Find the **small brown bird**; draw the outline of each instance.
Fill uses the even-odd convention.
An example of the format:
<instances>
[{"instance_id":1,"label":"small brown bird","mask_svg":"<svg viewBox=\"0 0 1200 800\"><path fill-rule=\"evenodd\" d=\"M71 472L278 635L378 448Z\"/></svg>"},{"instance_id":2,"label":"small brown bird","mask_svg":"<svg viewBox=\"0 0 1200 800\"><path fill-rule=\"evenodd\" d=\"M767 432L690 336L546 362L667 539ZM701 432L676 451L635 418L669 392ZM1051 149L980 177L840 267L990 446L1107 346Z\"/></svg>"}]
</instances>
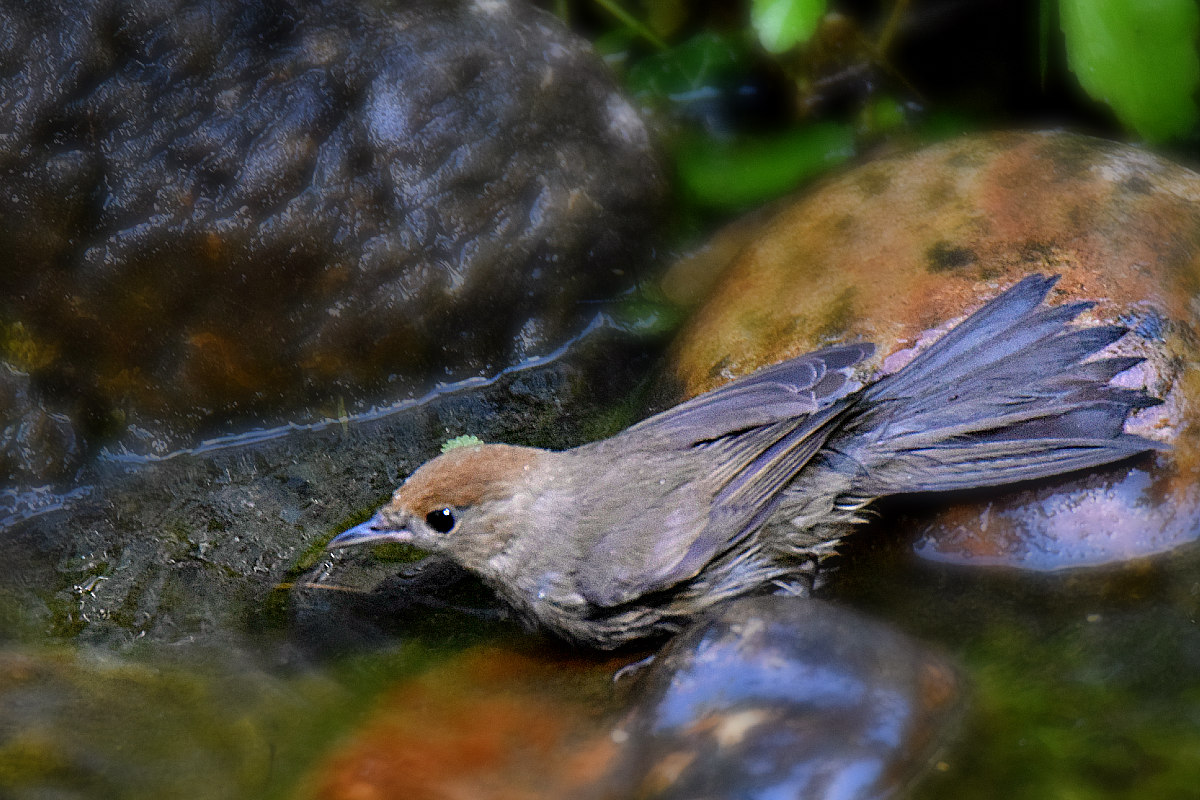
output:
<instances>
[{"instance_id":1,"label":"small brown bird","mask_svg":"<svg viewBox=\"0 0 1200 800\"><path fill-rule=\"evenodd\" d=\"M1123 431L1129 413L1160 402L1142 392L1108 385L1111 378L1142 360L1131 356L1085 360L1128 332L1120 326L1068 327L1091 303L1041 305L1056 279L1033 275L992 300L900 370L861 388L848 379L851 369L874 352L870 343L826 348L762 370L640 422L612 438L559 452L499 444L459 447L416 469L374 518L335 537L329 547L393 540L446 554L484 579L527 620L577 642L607 648L656 633L674 631L696 614L734 596L767 591L804 592L819 562L862 518L863 507L881 496L999 485L1089 468L1163 446Z\"/></svg>"}]
</instances>

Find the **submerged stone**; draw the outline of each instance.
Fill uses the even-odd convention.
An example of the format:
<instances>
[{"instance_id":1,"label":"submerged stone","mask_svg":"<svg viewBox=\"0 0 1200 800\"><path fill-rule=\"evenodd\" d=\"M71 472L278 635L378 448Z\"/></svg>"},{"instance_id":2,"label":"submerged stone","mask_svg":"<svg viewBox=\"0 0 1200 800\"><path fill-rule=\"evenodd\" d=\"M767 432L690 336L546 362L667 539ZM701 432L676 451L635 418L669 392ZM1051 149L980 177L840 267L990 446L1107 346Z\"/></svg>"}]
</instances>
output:
<instances>
[{"instance_id":1,"label":"submerged stone","mask_svg":"<svg viewBox=\"0 0 1200 800\"><path fill-rule=\"evenodd\" d=\"M677 798L792 797L808 800L849 800L894 797L929 766L962 710L963 687L956 671L947 661L898 631L856 613L818 600L772 596L738 600L713 619L701 622L670 643L646 674L633 710L618 730L623 747L613 774L614 796Z\"/></svg>"},{"instance_id":2,"label":"submerged stone","mask_svg":"<svg viewBox=\"0 0 1200 800\"><path fill-rule=\"evenodd\" d=\"M919 542L918 552L932 559L1049 569L1106 563L1161 552L1200 536L1200 211L1200 175L1135 147L1064 133L1003 133L964 137L908 153L892 155L850 170L773 212L749 235L742 229L733 240L744 242L673 349L673 375L692 396L768 364L832 343L867 339L880 347L873 368L885 373L901 368L917 351L1003 289L1032 272L1062 275L1049 301L1093 300L1097 307L1081 316L1080 324L1118 323L1131 332L1106 352L1147 359L1114 379L1118 385L1145 389L1164 403L1134 415L1126 429L1172 445L1168 452L1015 490L988 491L978 498L937 498L937 511L886 522ZM668 287L703 281L693 260L668 277Z\"/></svg>"},{"instance_id":3,"label":"submerged stone","mask_svg":"<svg viewBox=\"0 0 1200 800\"><path fill-rule=\"evenodd\" d=\"M224 653L189 652L190 659L161 658L151 663L55 647L19 647L0 645L0 795L15 800L50 797L77 800L100 797L117 798L189 797L198 800L282 796L298 771L306 746L298 719L336 714L352 695L325 675L286 679L265 670L251 658L230 657L231 663L221 663Z\"/></svg>"},{"instance_id":4,"label":"submerged stone","mask_svg":"<svg viewBox=\"0 0 1200 800\"><path fill-rule=\"evenodd\" d=\"M121 648L138 643L224 642L251 631L285 625L290 593L294 620L317 649L340 642L346 646L430 629L408 624L399 607L420 611L447 605L488 607L486 597L437 595L433 588L447 584L446 574L388 563L362 576L346 554L325 554L323 545L357 515L381 505L404 476L435 454L446 440L469 432L487 441L523 441L559 449L594 435L642 377L648 361L640 344L610 329L599 329L558 358L504 372L490 381L468 381L415 401L342 420L284 427L210 444L157 461L105 459L86 469L86 490L64 494L32 492L0 496L0 612L0 639L14 620L33 631ZM390 615L391 621L350 630L355 608Z\"/></svg>"},{"instance_id":5,"label":"submerged stone","mask_svg":"<svg viewBox=\"0 0 1200 800\"><path fill-rule=\"evenodd\" d=\"M611 702L611 663L525 653L494 647L469 649L417 678L399 683L381 697L363 726L340 747L316 764L298 797L313 800L357 800L361 798L478 798L482 800L553 800L594 797L593 787L611 762L615 746L603 733L602 715Z\"/></svg>"},{"instance_id":6,"label":"submerged stone","mask_svg":"<svg viewBox=\"0 0 1200 800\"><path fill-rule=\"evenodd\" d=\"M621 659L483 646L469 649L417 678L401 682L381 696L370 717L348 741L315 766L302 797L322 798L471 796L481 798L720 798L777 796L847 800L891 797L912 783L944 744L960 714L964 692L957 671L945 660L904 635L857 614L820 601L768 596L738 601L674 639L628 691L610 678Z\"/></svg>"}]
</instances>

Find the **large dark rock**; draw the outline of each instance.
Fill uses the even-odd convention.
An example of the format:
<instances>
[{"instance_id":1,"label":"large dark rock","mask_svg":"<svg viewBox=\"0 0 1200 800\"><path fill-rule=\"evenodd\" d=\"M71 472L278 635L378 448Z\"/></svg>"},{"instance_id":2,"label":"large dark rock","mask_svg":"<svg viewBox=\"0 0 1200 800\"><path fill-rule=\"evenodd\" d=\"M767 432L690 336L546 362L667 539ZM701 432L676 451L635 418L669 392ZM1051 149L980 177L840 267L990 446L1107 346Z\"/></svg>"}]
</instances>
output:
<instances>
[{"instance_id":1,"label":"large dark rock","mask_svg":"<svg viewBox=\"0 0 1200 800\"><path fill-rule=\"evenodd\" d=\"M0 243L7 256L0 274L0 359L31 375L36 390L65 409L85 437L122 430L132 421L156 433L209 431L234 418L334 414L341 403L487 370L565 339L595 308L583 302L609 296L626 283L644 253L663 183L643 125L595 55L552 17L521 2L290 2L286 0L88 0L31 4L5 0L0 5Z\"/></svg>"}]
</instances>

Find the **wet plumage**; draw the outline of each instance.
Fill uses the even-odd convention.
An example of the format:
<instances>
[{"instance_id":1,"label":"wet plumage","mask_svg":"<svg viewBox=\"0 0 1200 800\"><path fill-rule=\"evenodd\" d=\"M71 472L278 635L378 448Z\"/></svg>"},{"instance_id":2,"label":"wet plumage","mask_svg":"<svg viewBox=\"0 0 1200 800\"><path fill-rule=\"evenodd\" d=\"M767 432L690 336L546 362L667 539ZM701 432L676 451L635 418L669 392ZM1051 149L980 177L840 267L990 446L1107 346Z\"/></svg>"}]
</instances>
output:
<instances>
[{"instance_id":1,"label":"wet plumage","mask_svg":"<svg viewBox=\"0 0 1200 800\"><path fill-rule=\"evenodd\" d=\"M331 547L389 538L447 554L491 584L524 618L575 641L605 648L677 628L692 616L730 597L760 591L804 591L820 560L861 520L862 509L877 497L1013 483L1093 467L1160 446L1123 431L1129 413L1158 402L1143 392L1115 387L1108 382L1140 359L1091 357L1127 333L1121 326L1071 327L1070 323L1091 304L1042 305L1055 279L1032 275L984 306L901 369L862 388L849 379L855 367L874 352L870 343L831 347L775 365L656 415L611 438L559 452L499 444L454 449L417 469L373 519L335 538Z\"/></svg>"}]
</instances>

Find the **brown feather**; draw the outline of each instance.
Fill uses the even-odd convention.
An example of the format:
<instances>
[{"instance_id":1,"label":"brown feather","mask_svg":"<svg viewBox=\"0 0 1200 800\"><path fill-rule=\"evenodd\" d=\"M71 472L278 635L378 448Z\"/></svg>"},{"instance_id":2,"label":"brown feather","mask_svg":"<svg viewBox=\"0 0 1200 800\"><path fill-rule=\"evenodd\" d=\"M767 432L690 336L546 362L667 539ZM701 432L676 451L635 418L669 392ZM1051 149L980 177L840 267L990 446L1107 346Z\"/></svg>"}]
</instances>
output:
<instances>
[{"instance_id":1,"label":"brown feather","mask_svg":"<svg viewBox=\"0 0 1200 800\"><path fill-rule=\"evenodd\" d=\"M512 494L514 482L522 480L525 473L544 453L538 449L499 444L486 444L474 446L455 448L423 465L410 476L395 493L390 505L397 510L404 510L421 517L429 512L445 507L463 508L487 501L506 498Z\"/></svg>"}]
</instances>

